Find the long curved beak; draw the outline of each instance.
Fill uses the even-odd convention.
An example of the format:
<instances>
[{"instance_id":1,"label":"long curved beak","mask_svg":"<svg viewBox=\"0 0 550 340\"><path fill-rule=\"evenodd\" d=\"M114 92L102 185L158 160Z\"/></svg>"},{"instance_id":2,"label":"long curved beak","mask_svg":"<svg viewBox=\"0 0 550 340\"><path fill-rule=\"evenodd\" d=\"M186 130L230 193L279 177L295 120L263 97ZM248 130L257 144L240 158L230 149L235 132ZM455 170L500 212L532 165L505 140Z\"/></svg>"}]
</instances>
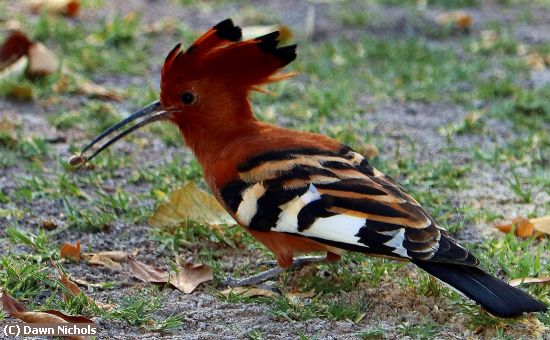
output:
<instances>
[{"instance_id":1,"label":"long curved beak","mask_svg":"<svg viewBox=\"0 0 550 340\"><path fill-rule=\"evenodd\" d=\"M86 146L82 150L79 156L74 156L69 160L69 164L74 165L82 165L93 158L102 151L125 136L140 128L153 122L163 120L171 111L164 110L160 102L157 101L150 104L114 125L109 128L97 136ZM130 127L115 135L104 143L89 156L83 155L95 145L113 133L142 117L146 117Z\"/></svg>"}]
</instances>

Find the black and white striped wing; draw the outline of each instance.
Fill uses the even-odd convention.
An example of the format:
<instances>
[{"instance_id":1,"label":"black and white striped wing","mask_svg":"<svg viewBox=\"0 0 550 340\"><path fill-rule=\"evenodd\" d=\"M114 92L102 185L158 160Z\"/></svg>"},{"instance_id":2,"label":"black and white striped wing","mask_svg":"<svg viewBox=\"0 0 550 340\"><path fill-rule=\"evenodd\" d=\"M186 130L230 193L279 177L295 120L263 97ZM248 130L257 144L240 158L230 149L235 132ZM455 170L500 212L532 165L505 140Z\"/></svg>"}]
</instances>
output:
<instances>
[{"instance_id":1,"label":"black and white striped wing","mask_svg":"<svg viewBox=\"0 0 550 340\"><path fill-rule=\"evenodd\" d=\"M253 157L238 167L239 179L224 186L220 192L227 208L233 212L239 223L255 230L281 232L300 235L328 245L348 250L412 260L429 260L477 266L477 259L454 241L420 205L391 179L374 168L359 154L344 146L339 152L332 152L313 149L301 149L267 152Z\"/></svg>"}]
</instances>

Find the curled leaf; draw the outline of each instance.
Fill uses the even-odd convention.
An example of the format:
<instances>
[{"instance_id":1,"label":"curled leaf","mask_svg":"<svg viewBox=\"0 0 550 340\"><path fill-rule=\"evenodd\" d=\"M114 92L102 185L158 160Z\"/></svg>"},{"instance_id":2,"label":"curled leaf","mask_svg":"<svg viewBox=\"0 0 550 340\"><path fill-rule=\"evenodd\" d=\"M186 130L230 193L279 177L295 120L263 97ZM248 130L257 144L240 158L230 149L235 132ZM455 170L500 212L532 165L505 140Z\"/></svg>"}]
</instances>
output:
<instances>
[{"instance_id":1,"label":"curled leaf","mask_svg":"<svg viewBox=\"0 0 550 340\"><path fill-rule=\"evenodd\" d=\"M27 312L28 310L22 303L15 299L4 290L2 293L2 308L6 313L10 314L22 312Z\"/></svg>"},{"instance_id":2,"label":"curled leaf","mask_svg":"<svg viewBox=\"0 0 550 340\"><path fill-rule=\"evenodd\" d=\"M66 258L71 259L76 261L80 260L81 256L80 250L80 241L78 240L75 245L74 245L67 243L63 244L60 248L60 255L62 258Z\"/></svg>"},{"instance_id":3,"label":"curled leaf","mask_svg":"<svg viewBox=\"0 0 550 340\"><path fill-rule=\"evenodd\" d=\"M81 293L85 295L88 301L92 304L106 311L112 310L115 306L111 304L106 304L95 300L83 293L79 286L72 281L65 275L62 272L60 268L57 268L60 276L60 281L63 286L67 288L72 296L76 297ZM67 299L67 296L64 297Z\"/></svg>"},{"instance_id":4,"label":"curled leaf","mask_svg":"<svg viewBox=\"0 0 550 340\"><path fill-rule=\"evenodd\" d=\"M550 234L550 215L539 218L528 219L524 217L518 217L513 219L511 223L506 222L502 222L495 225L501 232L508 233L514 229L515 235L520 238L528 238L533 236L537 238L540 238L544 236L544 234Z\"/></svg>"},{"instance_id":5,"label":"curled leaf","mask_svg":"<svg viewBox=\"0 0 550 340\"><path fill-rule=\"evenodd\" d=\"M75 316L67 315L56 310L34 311L29 311L23 304L12 297L6 291L2 291L2 309L13 317L28 323L48 323L52 324L75 323L94 323L91 319L81 316ZM84 339L84 337L73 336L72 339Z\"/></svg>"},{"instance_id":6,"label":"curled leaf","mask_svg":"<svg viewBox=\"0 0 550 340\"><path fill-rule=\"evenodd\" d=\"M169 279L169 273L159 268L151 266L136 260L133 258L129 258L128 262L131 271L137 279L145 282L156 283L167 283Z\"/></svg>"},{"instance_id":7,"label":"curled leaf","mask_svg":"<svg viewBox=\"0 0 550 340\"><path fill-rule=\"evenodd\" d=\"M192 264L188 263L180 264L179 272L168 272L159 268L148 265L131 258L128 261L131 271L137 279L145 282L156 283L169 283L176 288L181 291L188 294L195 290L196 287L202 283L213 279L213 274L212 270L209 266L201 264Z\"/></svg>"},{"instance_id":8,"label":"curled leaf","mask_svg":"<svg viewBox=\"0 0 550 340\"><path fill-rule=\"evenodd\" d=\"M6 68L14 63L22 57L27 55L28 51L32 44L28 37L21 31L14 31L8 36L0 48L0 71Z\"/></svg>"},{"instance_id":9,"label":"curled leaf","mask_svg":"<svg viewBox=\"0 0 550 340\"><path fill-rule=\"evenodd\" d=\"M203 264L196 264L186 263L181 265L178 272L174 275L171 275L169 281L174 287L183 292L187 294L192 292L202 283L208 281L213 280L213 273L212 269L208 266Z\"/></svg>"},{"instance_id":10,"label":"curled leaf","mask_svg":"<svg viewBox=\"0 0 550 340\"><path fill-rule=\"evenodd\" d=\"M128 253L121 251L101 251L103 252L91 253L86 253L82 254L82 258L86 260L89 264L105 266L112 269L116 269L121 267L120 263L124 262L128 259L129 255Z\"/></svg>"}]
</instances>

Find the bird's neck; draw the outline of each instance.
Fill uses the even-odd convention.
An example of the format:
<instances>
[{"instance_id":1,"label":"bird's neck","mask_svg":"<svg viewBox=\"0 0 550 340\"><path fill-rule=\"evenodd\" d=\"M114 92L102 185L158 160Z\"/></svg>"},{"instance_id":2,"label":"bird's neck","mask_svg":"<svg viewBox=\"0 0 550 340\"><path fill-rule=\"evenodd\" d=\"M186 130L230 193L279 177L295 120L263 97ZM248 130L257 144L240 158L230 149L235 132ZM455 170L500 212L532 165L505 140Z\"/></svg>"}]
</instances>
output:
<instances>
[{"instance_id":1,"label":"bird's neck","mask_svg":"<svg viewBox=\"0 0 550 340\"><path fill-rule=\"evenodd\" d=\"M198 161L204 168L206 164L211 164L219 156L219 152L227 145L244 136L254 135L262 124L253 116L250 105L246 104L239 108L237 112L212 113L204 114L206 118L194 121L188 121L184 124L178 124L180 130L187 145L193 152Z\"/></svg>"}]
</instances>

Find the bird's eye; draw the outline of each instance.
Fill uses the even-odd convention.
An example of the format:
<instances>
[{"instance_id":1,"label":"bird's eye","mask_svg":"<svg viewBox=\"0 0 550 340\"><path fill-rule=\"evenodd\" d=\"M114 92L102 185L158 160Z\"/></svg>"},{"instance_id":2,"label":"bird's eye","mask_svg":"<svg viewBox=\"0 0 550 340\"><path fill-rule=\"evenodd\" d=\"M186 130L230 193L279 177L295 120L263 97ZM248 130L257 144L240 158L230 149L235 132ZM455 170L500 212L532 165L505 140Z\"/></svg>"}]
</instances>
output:
<instances>
[{"instance_id":1,"label":"bird's eye","mask_svg":"<svg viewBox=\"0 0 550 340\"><path fill-rule=\"evenodd\" d=\"M181 101L185 104L187 105L192 104L195 100L195 96L193 93L189 92L186 92L181 95Z\"/></svg>"}]
</instances>

